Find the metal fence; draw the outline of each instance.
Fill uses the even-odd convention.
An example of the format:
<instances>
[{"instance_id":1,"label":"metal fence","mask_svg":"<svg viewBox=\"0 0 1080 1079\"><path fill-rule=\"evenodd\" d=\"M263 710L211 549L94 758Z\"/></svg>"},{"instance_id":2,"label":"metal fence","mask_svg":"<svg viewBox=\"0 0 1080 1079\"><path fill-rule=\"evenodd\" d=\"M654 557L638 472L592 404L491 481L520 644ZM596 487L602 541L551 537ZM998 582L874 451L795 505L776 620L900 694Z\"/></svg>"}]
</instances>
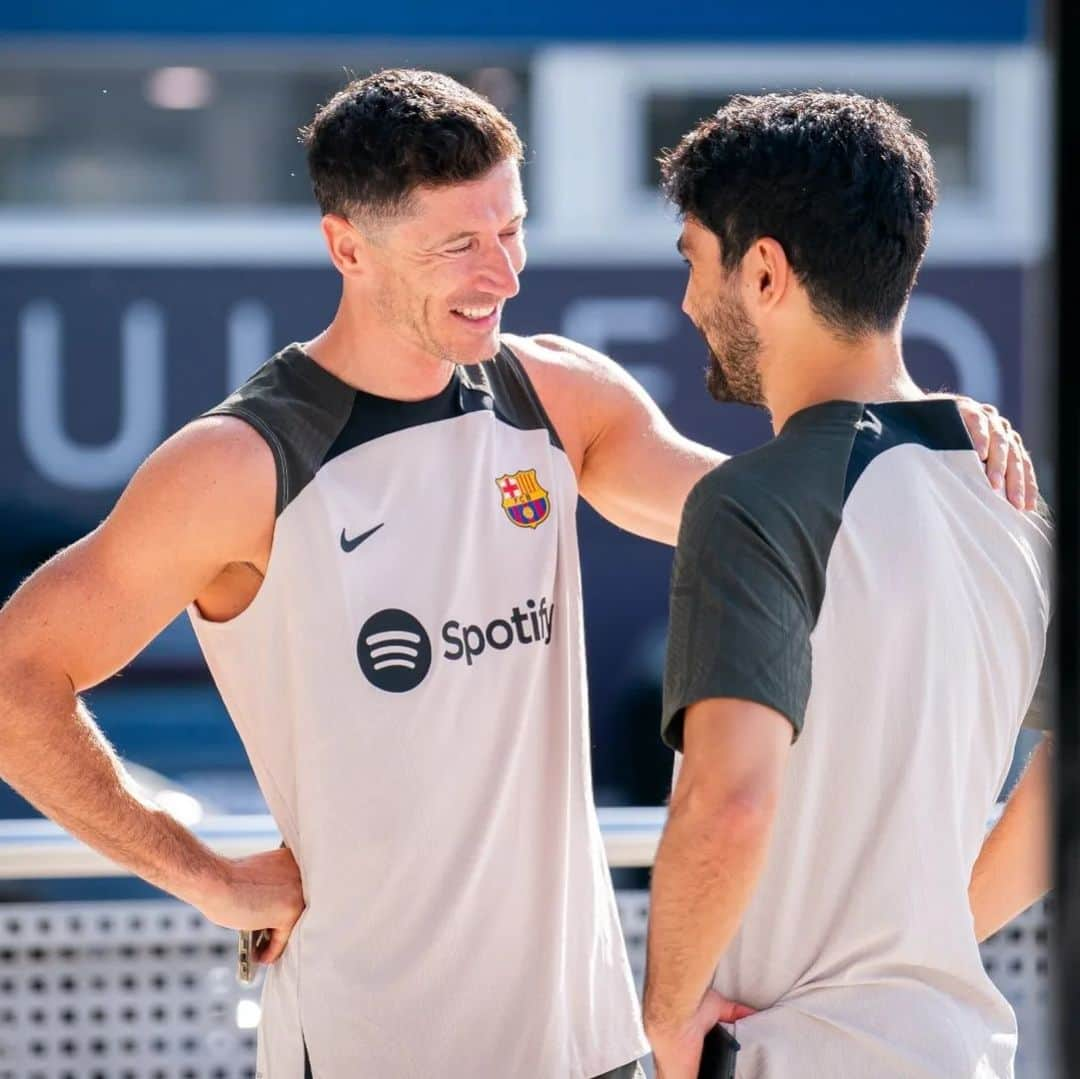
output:
<instances>
[{"instance_id":1,"label":"metal fence","mask_svg":"<svg viewBox=\"0 0 1080 1079\"><path fill-rule=\"evenodd\" d=\"M0 1079L255 1079L255 1029L259 1023L261 982L242 987L235 979L236 933L212 924L190 907L172 900L15 903L0 906ZM1017 1079L1052 1079L1049 1045L1049 901L1042 901L984 944L981 952L987 970L1016 1010L1020 1031ZM0 879L127 875L46 821L0 822ZM603 809L599 813L609 862L613 868L651 866L663 821L662 809ZM195 830L223 854L239 856L274 846L280 840L270 817L210 819ZM644 971L648 892L622 889L616 894L631 963L639 988Z\"/></svg>"}]
</instances>

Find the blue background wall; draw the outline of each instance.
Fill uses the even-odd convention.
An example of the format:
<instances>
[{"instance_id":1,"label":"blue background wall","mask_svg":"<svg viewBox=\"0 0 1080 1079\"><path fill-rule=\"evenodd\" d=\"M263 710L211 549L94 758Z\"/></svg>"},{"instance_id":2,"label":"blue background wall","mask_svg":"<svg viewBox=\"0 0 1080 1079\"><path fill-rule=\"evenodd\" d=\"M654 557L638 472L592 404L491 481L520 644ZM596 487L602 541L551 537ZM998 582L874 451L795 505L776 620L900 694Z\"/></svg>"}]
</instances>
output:
<instances>
[{"instance_id":1,"label":"blue background wall","mask_svg":"<svg viewBox=\"0 0 1080 1079\"><path fill-rule=\"evenodd\" d=\"M76 32L162 34L265 34L295 36L353 35L463 39L560 39L640 41L687 40L698 42L725 40L788 42L917 42L1007 43L1028 40L1039 32L1036 5L1025 0L836 0L807 3L803 0L776 0L768 4L679 0L675 3L557 0L545 2L448 4L440 0L410 0L406 2L341 4L338 0L308 0L304 4L190 0L186 4L165 5L137 0L105 0L96 4L74 0L41 0L37 3L8 4L0 13L0 31L64 34Z\"/></svg>"}]
</instances>

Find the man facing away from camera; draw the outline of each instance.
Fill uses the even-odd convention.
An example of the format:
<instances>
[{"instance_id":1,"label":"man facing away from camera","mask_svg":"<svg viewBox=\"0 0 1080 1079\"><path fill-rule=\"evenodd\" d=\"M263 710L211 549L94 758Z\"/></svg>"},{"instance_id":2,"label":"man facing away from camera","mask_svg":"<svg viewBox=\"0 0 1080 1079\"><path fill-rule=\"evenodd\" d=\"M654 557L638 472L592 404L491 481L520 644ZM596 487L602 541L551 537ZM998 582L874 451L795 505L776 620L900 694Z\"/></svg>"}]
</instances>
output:
<instances>
[{"instance_id":1,"label":"man facing away from camera","mask_svg":"<svg viewBox=\"0 0 1080 1079\"><path fill-rule=\"evenodd\" d=\"M499 338L500 317L525 263L519 139L511 123L486 101L447 77L428 72L384 71L353 83L321 108L304 136L327 249L343 285L333 323L310 342L285 347L228 399L163 443L136 473L106 522L33 575L0 613L0 772L29 800L85 841L228 927L272 930L257 1059L262 1079L320 1078L627 1079L647 1049L592 800L575 508L579 493L618 526L672 545L687 491L725 457L679 436L644 392L616 363L561 337ZM287 846L239 860L223 859L138 794L76 695L118 670L185 608ZM984 412L964 405L988 452L987 468L1020 504L1033 495L1025 455L998 420L991 438Z\"/></svg>"},{"instance_id":2,"label":"man facing away from camera","mask_svg":"<svg viewBox=\"0 0 1080 1079\"><path fill-rule=\"evenodd\" d=\"M767 407L777 436L767 445L731 460L695 485L684 510L674 567L663 715L664 739L683 754L653 877L645 1016L661 1079L695 1079L704 1034L718 1021L736 1021L739 1079L983 1079L1012 1076L1017 1027L1011 1009L983 970L977 942L1036 899L1047 887L1045 852L1046 748L1028 771L986 846L983 836L1041 672L1049 617L1050 532L1045 519L992 497L953 401L924 398L904 369L900 324L930 233L936 179L925 143L889 105L856 96L804 93L735 99L683 139L664 161L666 187L684 220L679 246L691 268L683 306L713 352L709 387L715 397Z\"/></svg>"}]
</instances>

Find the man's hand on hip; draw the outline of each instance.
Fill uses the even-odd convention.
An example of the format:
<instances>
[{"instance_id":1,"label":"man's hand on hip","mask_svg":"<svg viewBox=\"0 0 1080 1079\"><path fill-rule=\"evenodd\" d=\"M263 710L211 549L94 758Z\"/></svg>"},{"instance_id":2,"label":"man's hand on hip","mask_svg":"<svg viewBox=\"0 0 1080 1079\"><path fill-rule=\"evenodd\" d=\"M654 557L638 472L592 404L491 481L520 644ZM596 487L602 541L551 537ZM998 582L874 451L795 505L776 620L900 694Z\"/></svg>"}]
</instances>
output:
<instances>
[{"instance_id":1,"label":"man's hand on hip","mask_svg":"<svg viewBox=\"0 0 1080 1079\"><path fill-rule=\"evenodd\" d=\"M294 926L305 908L305 902L299 868L290 850L286 846L225 862L225 875L220 885L198 905L205 916L217 924L234 929L269 930L272 937L255 958L262 963L273 963L282 954Z\"/></svg>"},{"instance_id":2,"label":"man's hand on hip","mask_svg":"<svg viewBox=\"0 0 1080 1079\"><path fill-rule=\"evenodd\" d=\"M653 1050L658 1079L697 1079L705 1037L717 1023L733 1023L754 1014L754 1009L727 999L711 989L706 992L695 1014L682 1030L658 1028L646 1019L646 1032Z\"/></svg>"}]
</instances>

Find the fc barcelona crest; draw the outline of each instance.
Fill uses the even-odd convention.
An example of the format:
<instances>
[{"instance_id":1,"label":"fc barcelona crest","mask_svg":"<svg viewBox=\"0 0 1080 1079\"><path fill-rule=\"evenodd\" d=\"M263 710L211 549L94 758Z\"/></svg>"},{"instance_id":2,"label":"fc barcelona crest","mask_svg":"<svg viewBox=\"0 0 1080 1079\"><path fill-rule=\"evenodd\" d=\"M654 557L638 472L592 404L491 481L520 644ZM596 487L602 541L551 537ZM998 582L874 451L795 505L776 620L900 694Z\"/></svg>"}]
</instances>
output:
<instances>
[{"instance_id":1,"label":"fc barcelona crest","mask_svg":"<svg viewBox=\"0 0 1080 1079\"><path fill-rule=\"evenodd\" d=\"M511 521L517 526L534 529L548 518L550 511L550 502L549 493L538 482L535 469L529 469L497 477L496 484L502 496L502 508Z\"/></svg>"}]
</instances>

